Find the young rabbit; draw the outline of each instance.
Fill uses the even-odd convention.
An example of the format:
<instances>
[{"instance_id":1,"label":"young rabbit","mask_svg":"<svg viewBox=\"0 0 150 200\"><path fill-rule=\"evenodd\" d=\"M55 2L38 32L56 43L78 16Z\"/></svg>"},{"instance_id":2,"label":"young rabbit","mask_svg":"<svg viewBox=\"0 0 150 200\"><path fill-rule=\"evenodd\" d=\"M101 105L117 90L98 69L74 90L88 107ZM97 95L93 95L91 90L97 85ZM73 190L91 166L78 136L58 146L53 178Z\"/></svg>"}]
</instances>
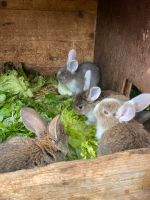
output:
<instances>
[{"instance_id":1,"label":"young rabbit","mask_svg":"<svg viewBox=\"0 0 150 200\"><path fill-rule=\"evenodd\" d=\"M76 59L76 51L73 49L69 51L68 55L68 59L66 64L59 70L57 74L57 78L60 84L58 85L60 86L62 85L70 91L73 95L81 92L86 89L88 89L93 86L95 86L99 83L100 77L99 69L98 66L93 63L87 62L79 64L78 65L78 61ZM61 91L61 88L59 88L59 91Z\"/></svg>"},{"instance_id":2,"label":"young rabbit","mask_svg":"<svg viewBox=\"0 0 150 200\"><path fill-rule=\"evenodd\" d=\"M73 107L76 113L80 115L85 115L87 118L86 124L91 124L96 123L96 119L94 114L93 112L94 108L98 102L99 102L106 97L108 97L108 96L116 98L121 101L126 101L129 99L126 96L122 95L117 92L111 90L107 90L101 91L101 90L97 85L96 87L92 87L88 90L82 92L74 96L73 101Z\"/></svg>"},{"instance_id":3,"label":"young rabbit","mask_svg":"<svg viewBox=\"0 0 150 200\"><path fill-rule=\"evenodd\" d=\"M150 111L146 110L136 113L136 115L134 119L139 122L143 124L145 129L150 132Z\"/></svg>"},{"instance_id":4,"label":"young rabbit","mask_svg":"<svg viewBox=\"0 0 150 200\"><path fill-rule=\"evenodd\" d=\"M60 121L60 117L56 116L50 123L46 123L44 119L35 111L31 108L26 107L21 109L21 116L24 124L27 129L35 133L36 135L36 139L24 137L15 137L1 144L0 145L0 172L7 172L36 167L43 166L53 162L62 161L67 153L68 149L67 141L67 137L64 132L63 127Z\"/></svg>"},{"instance_id":5,"label":"young rabbit","mask_svg":"<svg viewBox=\"0 0 150 200\"><path fill-rule=\"evenodd\" d=\"M98 153L100 155L110 154L113 153L126 150L139 148L150 147L150 133L146 130L144 128L142 124L136 121L132 120L135 116L136 112L140 112L150 104L150 94L142 94L138 96L129 101L122 103L116 99L112 98L107 98L98 103L94 109L94 113L97 120L97 131L96 136L99 140L100 138L100 143Z\"/></svg>"}]
</instances>

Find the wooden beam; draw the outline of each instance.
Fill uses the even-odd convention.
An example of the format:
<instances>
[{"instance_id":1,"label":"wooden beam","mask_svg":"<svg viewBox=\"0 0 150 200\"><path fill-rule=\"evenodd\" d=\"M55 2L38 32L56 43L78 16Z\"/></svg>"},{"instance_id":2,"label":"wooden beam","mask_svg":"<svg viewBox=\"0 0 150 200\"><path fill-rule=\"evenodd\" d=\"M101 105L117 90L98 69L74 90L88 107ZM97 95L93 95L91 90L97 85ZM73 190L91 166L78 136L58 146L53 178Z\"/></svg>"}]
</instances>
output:
<instances>
[{"instance_id":1,"label":"wooden beam","mask_svg":"<svg viewBox=\"0 0 150 200\"><path fill-rule=\"evenodd\" d=\"M139 149L115 154L107 156L103 156L92 160L85 160L65 162L61 162L49 165L45 167L28 170L23 170L10 173L0 174L0 199L3 200L47 200L51 199L58 200L58 199L65 200L73 200L77 199L84 200L93 200L97 199L108 200L129 200L133 199L142 200L148 200L150 196L150 149Z\"/></svg>"}]
</instances>

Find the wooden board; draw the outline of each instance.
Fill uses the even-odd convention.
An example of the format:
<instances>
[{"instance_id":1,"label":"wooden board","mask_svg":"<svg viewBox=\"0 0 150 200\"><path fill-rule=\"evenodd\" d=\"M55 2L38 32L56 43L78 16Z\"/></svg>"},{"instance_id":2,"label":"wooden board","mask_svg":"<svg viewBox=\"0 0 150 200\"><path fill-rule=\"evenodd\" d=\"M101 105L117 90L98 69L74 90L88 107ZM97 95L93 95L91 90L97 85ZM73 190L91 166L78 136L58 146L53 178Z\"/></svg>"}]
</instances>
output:
<instances>
[{"instance_id":1,"label":"wooden board","mask_svg":"<svg viewBox=\"0 0 150 200\"><path fill-rule=\"evenodd\" d=\"M5 42L5 44L0 45L0 62L11 61L16 62L14 63L21 62L25 63L27 67L30 66L28 67L36 68L43 67L43 69L47 67L49 68L49 73L52 73L57 70L58 69L56 68L61 66L66 62L67 52L70 48L76 48L79 55L79 57L78 55L79 60L91 60L93 57L93 52L90 50L93 49L93 42L90 42L90 41L85 44L80 44L80 46L78 42L52 41L25 41L15 42L16 41L9 43L10 42Z\"/></svg>"},{"instance_id":2,"label":"wooden board","mask_svg":"<svg viewBox=\"0 0 150 200\"><path fill-rule=\"evenodd\" d=\"M102 85L103 89L113 89L126 94L129 94L132 82L136 87L143 92L150 92L150 1L146 0L100 0L99 2L98 15L96 39L95 54L95 60L101 65L102 69Z\"/></svg>"},{"instance_id":3,"label":"wooden board","mask_svg":"<svg viewBox=\"0 0 150 200\"><path fill-rule=\"evenodd\" d=\"M67 53L71 48L75 48L77 51L78 59L81 61L88 60L92 61L94 52L95 29L96 19L96 1L88 0L87 3L87 10L84 9L85 0L80 1L80 11L79 6L76 1L68 1L63 4L65 4L68 2L68 6L66 10L64 5L59 1L38 1L26 1L7 1L7 6L0 9L0 66L7 61L20 62L24 62L27 66L42 67L50 67L49 73L53 72L57 70L57 68L66 63ZM58 4L61 4L58 10L56 9ZM40 8L42 2L45 7ZM32 7L28 6L31 2ZM52 6L45 6L50 4ZM75 6L73 11L73 6ZM37 6L35 9L35 5Z\"/></svg>"},{"instance_id":4,"label":"wooden board","mask_svg":"<svg viewBox=\"0 0 150 200\"><path fill-rule=\"evenodd\" d=\"M6 9L25 10L39 10L58 11L75 11L79 10L83 11L95 11L97 8L97 0L0 0L0 9Z\"/></svg>"},{"instance_id":5,"label":"wooden board","mask_svg":"<svg viewBox=\"0 0 150 200\"><path fill-rule=\"evenodd\" d=\"M132 199L141 200L149 200L150 194L150 149L142 149L140 150L134 150L126 152L100 157L96 159L92 160L86 160L66 162L62 162L49 165L45 167L29 170L23 170L11 173L0 174L0 199L3 200L47 200L59 200L57 199L66 200L134 200Z\"/></svg>"}]
</instances>

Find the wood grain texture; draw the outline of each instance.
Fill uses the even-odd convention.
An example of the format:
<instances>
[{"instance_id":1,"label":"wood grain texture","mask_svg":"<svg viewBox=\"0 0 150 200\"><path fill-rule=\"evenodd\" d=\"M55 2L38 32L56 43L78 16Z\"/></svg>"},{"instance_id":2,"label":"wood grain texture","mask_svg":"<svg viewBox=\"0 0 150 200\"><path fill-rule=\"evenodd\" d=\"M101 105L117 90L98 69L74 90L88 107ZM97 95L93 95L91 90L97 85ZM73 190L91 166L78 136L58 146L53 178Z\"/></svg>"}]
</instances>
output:
<instances>
[{"instance_id":1,"label":"wood grain texture","mask_svg":"<svg viewBox=\"0 0 150 200\"><path fill-rule=\"evenodd\" d=\"M34 68L44 67L48 67L49 68L49 72L52 72L57 71L57 67L61 67L66 61L68 50L71 48L76 48L77 51L79 55L78 57L80 61L85 60L91 60L93 57L93 52L90 50L93 49L93 42L90 42L90 41L85 44L79 44L78 42L52 41L26 41L14 42L16 41L9 43L9 41L4 44L0 45L0 62L3 63L7 61L11 61L17 63L21 62L25 63L27 67L31 66Z\"/></svg>"},{"instance_id":2,"label":"wood grain texture","mask_svg":"<svg viewBox=\"0 0 150 200\"><path fill-rule=\"evenodd\" d=\"M150 196L150 149L142 149L140 150L134 150L126 152L100 157L96 159L92 160L87 160L64 162L57 163L49 165L45 167L31 170L23 170L12 173L0 174L0 199L3 200L40 200L59 199L64 200L74 200L76 199L85 200L83 199L90 200L100 199L105 200L134 200L132 199L141 200L148 200Z\"/></svg>"},{"instance_id":3,"label":"wood grain texture","mask_svg":"<svg viewBox=\"0 0 150 200\"><path fill-rule=\"evenodd\" d=\"M0 0L0 9L6 9L25 10L40 10L59 11L72 11L83 10L85 11L90 10L95 11L97 8L97 0Z\"/></svg>"},{"instance_id":4,"label":"wood grain texture","mask_svg":"<svg viewBox=\"0 0 150 200\"><path fill-rule=\"evenodd\" d=\"M107 89L107 88L116 90L120 92L124 92L124 86L127 79L136 86L143 92L150 92L150 0L101 0L99 2L98 14L97 29L96 37L95 56L96 62L100 63L102 68L102 85L103 89ZM127 90L125 91L129 93L131 91Z\"/></svg>"},{"instance_id":5,"label":"wood grain texture","mask_svg":"<svg viewBox=\"0 0 150 200\"><path fill-rule=\"evenodd\" d=\"M69 9L69 5L72 6L78 2L74 1L68 1L68 10L64 11L63 8L59 10L53 10L53 7L59 5L57 4L64 5L58 1L49 1L54 6L46 8L51 10L41 11L40 6L43 2L39 0L36 4L35 1L29 1L34 5L37 5L37 9L33 9L28 10L25 5L28 5L28 1L8 1L8 3L15 5L23 9L22 6L25 6L23 10L18 10L17 11L17 7L6 9L1 9L0 12L0 65L7 61L20 62L24 62L28 66L33 66L50 67L50 71L52 72L57 70L56 67L61 67L66 61L68 51L72 48L76 48L79 61L89 60L93 61L95 35L96 13L95 1L89 0L87 4L91 4L92 9L82 10L84 7L83 1L81 1L81 11L76 6L75 10ZM48 1L44 1L46 6ZM15 8L16 10L12 10Z\"/></svg>"}]
</instances>

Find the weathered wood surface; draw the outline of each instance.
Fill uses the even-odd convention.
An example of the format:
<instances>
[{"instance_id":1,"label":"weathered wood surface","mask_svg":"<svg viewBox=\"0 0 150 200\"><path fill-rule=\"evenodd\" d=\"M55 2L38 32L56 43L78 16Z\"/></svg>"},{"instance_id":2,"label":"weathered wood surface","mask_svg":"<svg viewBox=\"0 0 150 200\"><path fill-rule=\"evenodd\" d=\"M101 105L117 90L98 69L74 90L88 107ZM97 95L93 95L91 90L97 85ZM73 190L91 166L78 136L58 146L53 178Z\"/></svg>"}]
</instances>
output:
<instances>
[{"instance_id":1,"label":"weathered wood surface","mask_svg":"<svg viewBox=\"0 0 150 200\"><path fill-rule=\"evenodd\" d=\"M4 9L5 8L9 9L24 10L39 10L64 11L71 11L82 10L86 11L88 10L95 11L97 8L97 0L0 0L0 9Z\"/></svg>"},{"instance_id":2,"label":"weathered wood surface","mask_svg":"<svg viewBox=\"0 0 150 200\"><path fill-rule=\"evenodd\" d=\"M126 94L130 92L130 83L138 87L141 91L146 92L150 92L150 0L100 0L99 2L98 15L95 52L95 61L101 64L102 72L102 85L103 89L113 89L122 92Z\"/></svg>"},{"instance_id":3,"label":"weathered wood surface","mask_svg":"<svg viewBox=\"0 0 150 200\"><path fill-rule=\"evenodd\" d=\"M2 7L2 2L1 0L0 19L0 65L7 61L20 62L24 62L28 66L49 67L51 72L56 71L56 68L62 66L66 60L67 55L68 51L72 48L76 48L78 54L78 58L80 61L87 60L93 60L94 48L95 31L96 17L96 1L88 0L85 6L85 0L77 1L64 1L60 2L60 0L52 1L39 1L31 1L15 0L13 1L8 1L6 6ZM68 5L66 9L65 11L65 5ZM57 11L57 4L59 9ZM39 8L43 5L43 7ZM85 11L85 7L87 8Z\"/></svg>"},{"instance_id":4,"label":"weathered wood surface","mask_svg":"<svg viewBox=\"0 0 150 200\"><path fill-rule=\"evenodd\" d=\"M100 157L96 159L92 160L87 160L64 162L57 163L41 168L30 170L23 170L16 172L12 173L0 174L0 200L40 200L48 200L52 199L71 200L79 199L84 200L84 199L89 200L133 200L149 200L150 194L150 149L141 149L139 150L132 150L127 152L119 153L107 156Z\"/></svg>"}]
</instances>

